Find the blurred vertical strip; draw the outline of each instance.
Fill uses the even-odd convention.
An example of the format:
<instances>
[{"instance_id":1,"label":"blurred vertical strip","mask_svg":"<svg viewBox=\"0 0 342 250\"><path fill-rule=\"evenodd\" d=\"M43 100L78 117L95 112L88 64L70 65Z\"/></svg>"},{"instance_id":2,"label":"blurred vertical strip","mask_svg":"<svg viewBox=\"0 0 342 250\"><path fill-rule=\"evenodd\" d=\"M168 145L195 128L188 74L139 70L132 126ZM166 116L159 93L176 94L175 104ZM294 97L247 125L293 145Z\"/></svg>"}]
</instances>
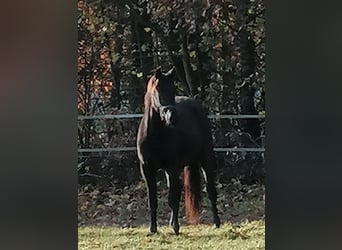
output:
<instances>
[{"instance_id":1,"label":"blurred vertical strip","mask_svg":"<svg viewBox=\"0 0 342 250\"><path fill-rule=\"evenodd\" d=\"M0 240L2 249L77 249L77 243L77 83L77 4L69 1L33 1L25 2L2 2L0 19L1 23L1 55L0 59L1 91L0 105L1 117L1 164L0 187L2 191L0 213Z\"/></svg>"}]
</instances>

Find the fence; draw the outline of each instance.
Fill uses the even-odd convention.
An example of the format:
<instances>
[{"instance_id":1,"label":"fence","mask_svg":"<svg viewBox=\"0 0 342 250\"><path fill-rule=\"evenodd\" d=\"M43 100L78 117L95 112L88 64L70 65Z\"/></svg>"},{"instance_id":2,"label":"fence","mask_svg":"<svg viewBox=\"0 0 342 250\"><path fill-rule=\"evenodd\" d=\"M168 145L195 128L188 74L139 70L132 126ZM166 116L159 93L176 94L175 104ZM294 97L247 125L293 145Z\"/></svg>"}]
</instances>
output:
<instances>
[{"instance_id":1,"label":"fence","mask_svg":"<svg viewBox=\"0 0 342 250\"><path fill-rule=\"evenodd\" d=\"M78 116L78 120L88 120L109 119L131 119L140 118L144 115L140 114L118 114L116 115L104 115L82 116ZM79 148L77 153L85 153L114 152L136 151L136 147L118 147L114 148ZM264 119L266 115L208 115L208 119ZM264 152L266 148L236 148L238 147L230 148L221 148L215 147L213 151L220 152Z\"/></svg>"}]
</instances>

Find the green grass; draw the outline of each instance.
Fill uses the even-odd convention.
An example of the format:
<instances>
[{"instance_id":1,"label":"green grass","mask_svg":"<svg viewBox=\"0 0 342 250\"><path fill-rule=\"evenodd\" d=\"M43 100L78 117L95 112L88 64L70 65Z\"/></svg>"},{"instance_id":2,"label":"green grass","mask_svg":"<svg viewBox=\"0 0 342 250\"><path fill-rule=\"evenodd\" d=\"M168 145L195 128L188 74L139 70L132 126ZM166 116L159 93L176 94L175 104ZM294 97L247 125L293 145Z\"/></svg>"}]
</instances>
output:
<instances>
[{"instance_id":1,"label":"green grass","mask_svg":"<svg viewBox=\"0 0 342 250\"><path fill-rule=\"evenodd\" d=\"M228 249L232 250L259 249L265 249L265 224L263 220L247 222L236 224L231 224L225 223L218 230L209 225L187 226L181 226L180 235L176 237L170 227L163 226L158 228L158 233L151 236L147 236L148 230L148 226L142 226L134 228L127 228L123 229L116 227L80 227L78 231L79 236L78 249L83 250L89 249L94 250L99 249L103 250L110 249L178 249Z\"/></svg>"}]
</instances>

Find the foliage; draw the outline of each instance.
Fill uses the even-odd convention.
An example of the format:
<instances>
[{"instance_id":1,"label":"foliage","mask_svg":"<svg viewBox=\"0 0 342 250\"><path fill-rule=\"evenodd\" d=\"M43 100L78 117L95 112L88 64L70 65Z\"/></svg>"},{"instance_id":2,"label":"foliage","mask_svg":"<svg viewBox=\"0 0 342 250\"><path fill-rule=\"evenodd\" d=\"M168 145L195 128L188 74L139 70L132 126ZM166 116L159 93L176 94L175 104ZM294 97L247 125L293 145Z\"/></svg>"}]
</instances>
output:
<instances>
[{"instance_id":1,"label":"foliage","mask_svg":"<svg viewBox=\"0 0 342 250\"><path fill-rule=\"evenodd\" d=\"M188 95L201 100L211 113L220 114L265 114L264 94L265 90L265 12L263 0L226 0L222 1L210 0L183 1L129 0L116 1L78 0L79 61L78 66L78 112L83 115L131 113L140 113L142 109L142 100L146 81L156 67L160 66L167 71L171 64L176 67L178 93ZM96 147L133 146L137 121L128 121L88 120L79 123L78 132L79 148ZM213 122L215 145L227 147L254 147L263 146L264 130L264 122L257 120L218 120ZM86 153L80 161L80 174L97 174L108 171L106 168L120 165L120 158L126 156L114 156L118 161L112 161L113 155L102 155L98 157ZM223 166L231 165L254 164L260 179L264 177L262 155L227 154L221 161ZM127 166L136 165L136 161L131 160L126 162Z\"/></svg>"}]
</instances>

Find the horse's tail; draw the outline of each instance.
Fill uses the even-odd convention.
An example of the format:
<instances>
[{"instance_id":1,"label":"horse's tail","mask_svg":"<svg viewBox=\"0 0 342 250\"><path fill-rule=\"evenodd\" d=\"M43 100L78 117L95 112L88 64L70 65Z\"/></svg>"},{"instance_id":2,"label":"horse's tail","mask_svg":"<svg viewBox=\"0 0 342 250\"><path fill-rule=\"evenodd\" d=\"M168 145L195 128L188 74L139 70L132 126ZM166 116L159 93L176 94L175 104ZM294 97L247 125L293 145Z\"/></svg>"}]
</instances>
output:
<instances>
[{"instance_id":1,"label":"horse's tail","mask_svg":"<svg viewBox=\"0 0 342 250\"><path fill-rule=\"evenodd\" d=\"M183 179L185 199L185 208L186 216L188 223L193 224L197 224L198 222L200 210L201 196L201 180L200 169L201 168L193 166L195 167L185 167L183 173Z\"/></svg>"}]
</instances>

